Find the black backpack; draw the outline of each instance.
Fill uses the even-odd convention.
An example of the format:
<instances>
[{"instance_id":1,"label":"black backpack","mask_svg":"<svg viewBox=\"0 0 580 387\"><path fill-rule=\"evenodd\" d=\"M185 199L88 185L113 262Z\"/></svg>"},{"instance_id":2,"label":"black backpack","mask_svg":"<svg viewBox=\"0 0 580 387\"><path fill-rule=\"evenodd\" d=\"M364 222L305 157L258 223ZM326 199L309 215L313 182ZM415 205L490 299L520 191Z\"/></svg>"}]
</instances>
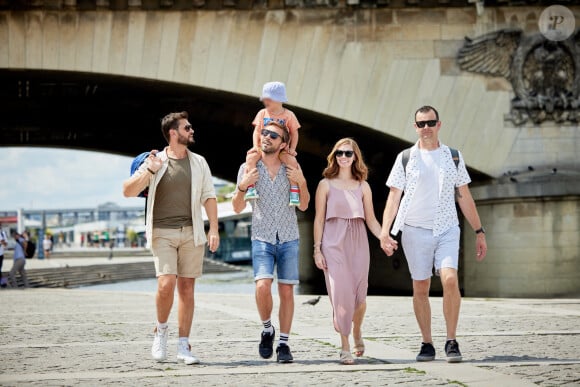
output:
<instances>
[{"instance_id":1,"label":"black backpack","mask_svg":"<svg viewBox=\"0 0 580 387\"><path fill-rule=\"evenodd\" d=\"M36 245L32 240L28 240L30 241L27 241L26 248L24 252L25 256L25 258L29 259L34 257L36 250ZM21 243L17 241L18 245L19 244L24 248L24 247Z\"/></svg>"},{"instance_id":2,"label":"black backpack","mask_svg":"<svg viewBox=\"0 0 580 387\"><path fill-rule=\"evenodd\" d=\"M27 244L25 254L26 258L33 258L35 254L36 250L36 245L33 241L29 240Z\"/></svg>"},{"instance_id":3,"label":"black backpack","mask_svg":"<svg viewBox=\"0 0 580 387\"><path fill-rule=\"evenodd\" d=\"M402 151L402 163L404 170L405 174L406 172L406 167L409 161L411 149L412 148L408 148ZM452 157L452 158L457 169L458 169L459 161L460 161L459 156L459 151L456 149L449 147ZM460 197L458 188L456 186L455 188L455 194L456 200Z\"/></svg>"}]
</instances>

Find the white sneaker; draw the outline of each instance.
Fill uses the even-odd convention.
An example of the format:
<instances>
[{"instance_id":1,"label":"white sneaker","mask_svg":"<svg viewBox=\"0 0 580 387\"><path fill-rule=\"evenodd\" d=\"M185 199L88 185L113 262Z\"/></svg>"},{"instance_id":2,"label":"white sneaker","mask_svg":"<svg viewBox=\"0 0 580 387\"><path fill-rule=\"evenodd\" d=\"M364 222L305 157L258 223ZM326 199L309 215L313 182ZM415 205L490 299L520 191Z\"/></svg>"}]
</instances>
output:
<instances>
[{"instance_id":1,"label":"white sneaker","mask_svg":"<svg viewBox=\"0 0 580 387\"><path fill-rule=\"evenodd\" d=\"M168 332L168 328L160 329L157 326L154 331L154 339L151 352L153 359L159 362L165 361L167 357L167 348Z\"/></svg>"},{"instance_id":2,"label":"white sneaker","mask_svg":"<svg viewBox=\"0 0 580 387\"><path fill-rule=\"evenodd\" d=\"M187 365L198 364L201 362L200 361L196 356L191 353L191 345L189 345L185 346L180 343L178 344L177 359L182 361Z\"/></svg>"}]
</instances>

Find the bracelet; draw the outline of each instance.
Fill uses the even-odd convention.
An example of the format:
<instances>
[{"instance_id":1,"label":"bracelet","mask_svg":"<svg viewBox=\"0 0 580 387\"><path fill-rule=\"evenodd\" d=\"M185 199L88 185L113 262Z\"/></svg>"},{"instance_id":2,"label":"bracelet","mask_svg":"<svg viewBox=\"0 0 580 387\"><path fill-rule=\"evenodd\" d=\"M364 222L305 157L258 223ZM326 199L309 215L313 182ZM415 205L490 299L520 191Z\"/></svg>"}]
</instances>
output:
<instances>
[{"instance_id":1,"label":"bracelet","mask_svg":"<svg viewBox=\"0 0 580 387\"><path fill-rule=\"evenodd\" d=\"M155 175L155 172L151 169L148 167L147 170L149 172L153 175Z\"/></svg>"},{"instance_id":2,"label":"bracelet","mask_svg":"<svg viewBox=\"0 0 580 387\"><path fill-rule=\"evenodd\" d=\"M238 191L243 192L241 193L246 193L247 192L247 188L246 190L242 190L240 186L238 185L237 187Z\"/></svg>"},{"instance_id":3,"label":"bracelet","mask_svg":"<svg viewBox=\"0 0 580 387\"><path fill-rule=\"evenodd\" d=\"M320 248L322 244L321 242L317 242L319 243L314 243L313 247L316 249L316 248Z\"/></svg>"}]
</instances>

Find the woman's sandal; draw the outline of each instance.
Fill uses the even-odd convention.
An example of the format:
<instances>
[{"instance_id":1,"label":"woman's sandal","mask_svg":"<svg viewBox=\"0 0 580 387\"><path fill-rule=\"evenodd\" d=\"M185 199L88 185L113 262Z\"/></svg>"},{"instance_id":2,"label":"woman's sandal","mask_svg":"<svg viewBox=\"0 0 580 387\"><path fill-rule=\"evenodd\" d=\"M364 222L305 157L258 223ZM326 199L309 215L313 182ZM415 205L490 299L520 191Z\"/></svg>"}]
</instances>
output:
<instances>
[{"instance_id":1,"label":"woman's sandal","mask_svg":"<svg viewBox=\"0 0 580 387\"><path fill-rule=\"evenodd\" d=\"M340 363L343 365L353 365L355 362L350 352L348 351L341 351L340 356Z\"/></svg>"},{"instance_id":2,"label":"woman's sandal","mask_svg":"<svg viewBox=\"0 0 580 387\"><path fill-rule=\"evenodd\" d=\"M364 341L363 340L361 336L360 340L355 340L354 353L357 357L361 357L364 355L365 349Z\"/></svg>"}]
</instances>

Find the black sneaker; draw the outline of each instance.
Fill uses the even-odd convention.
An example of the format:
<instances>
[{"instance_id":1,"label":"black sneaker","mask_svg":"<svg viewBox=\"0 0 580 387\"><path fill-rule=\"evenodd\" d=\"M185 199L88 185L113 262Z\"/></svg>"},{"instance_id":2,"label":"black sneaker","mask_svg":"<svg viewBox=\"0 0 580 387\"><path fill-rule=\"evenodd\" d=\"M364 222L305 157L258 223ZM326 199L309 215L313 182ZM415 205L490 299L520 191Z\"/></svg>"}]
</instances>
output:
<instances>
[{"instance_id":1,"label":"black sneaker","mask_svg":"<svg viewBox=\"0 0 580 387\"><path fill-rule=\"evenodd\" d=\"M435 359L436 353L434 346L430 343L422 343L420 353L416 356L416 361L421 362L432 361Z\"/></svg>"},{"instance_id":2,"label":"black sneaker","mask_svg":"<svg viewBox=\"0 0 580 387\"><path fill-rule=\"evenodd\" d=\"M462 361L462 357L461 353L459 349L459 346L456 340L448 340L445 345L445 351L448 363L458 363Z\"/></svg>"},{"instance_id":3,"label":"black sneaker","mask_svg":"<svg viewBox=\"0 0 580 387\"><path fill-rule=\"evenodd\" d=\"M275 337L275 330L272 326L273 330L272 334L267 333L262 330L261 336L261 340L259 346L259 353L262 358L267 359L271 358L273 355L273 345Z\"/></svg>"},{"instance_id":4,"label":"black sneaker","mask_svg":"<svg viewBox=\"0 0 580 387\"><path fill-rule=\"evenodd\" d=\"M292 363L293 361L293 357L291 353L290 349L288 345L283 344L278 346L276 350L277 358L277 362L280 363Z\"/></svg>"}]
</instances>

